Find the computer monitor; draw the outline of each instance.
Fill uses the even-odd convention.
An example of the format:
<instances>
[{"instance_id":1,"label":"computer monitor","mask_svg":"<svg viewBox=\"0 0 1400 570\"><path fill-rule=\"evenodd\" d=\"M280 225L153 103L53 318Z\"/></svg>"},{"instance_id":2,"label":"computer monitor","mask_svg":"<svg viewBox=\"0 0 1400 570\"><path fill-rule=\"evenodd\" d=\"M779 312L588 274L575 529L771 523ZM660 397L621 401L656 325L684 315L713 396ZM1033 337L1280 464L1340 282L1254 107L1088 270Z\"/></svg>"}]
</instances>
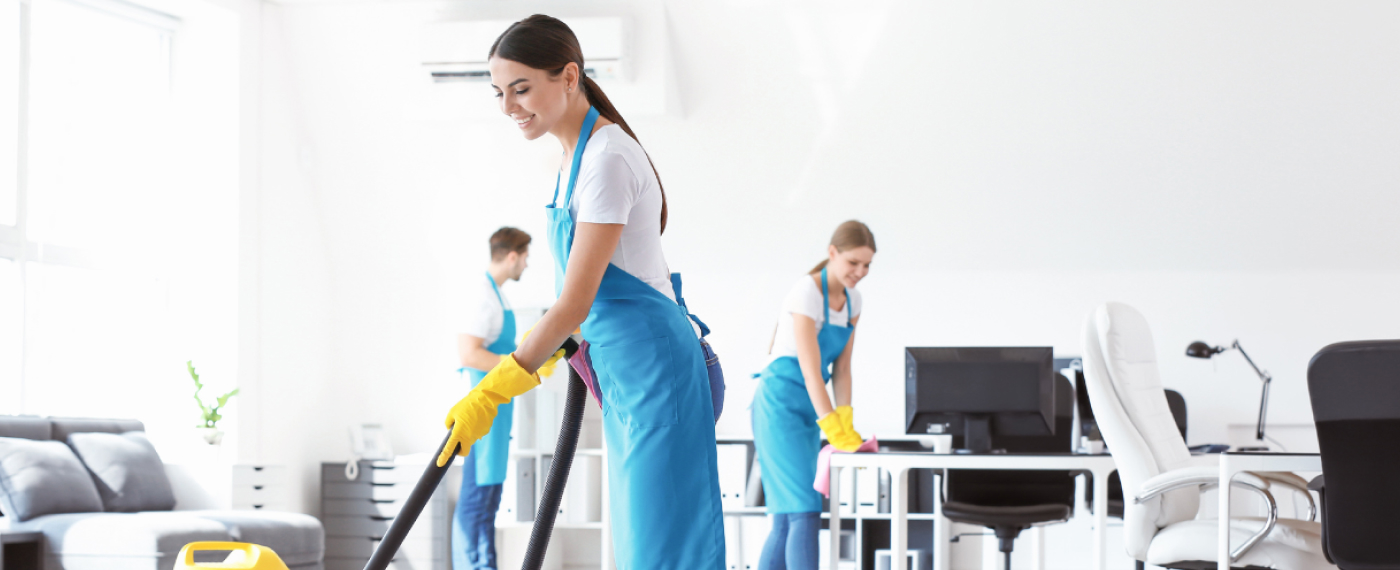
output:
<instances>
[{"instance_id":1,"label":"computer monitor","mask_svg":"<svg viewBox=\"0 0 1400 570\"><path fill-rule=\"evenodd\" d=\"M992 434L1007 436L1055 435L1055 390L1051 347L907 347L906 352L906 434L949 434L962 437L962 451L976 453L992 452Z\"/></svg>"}]
</instances>

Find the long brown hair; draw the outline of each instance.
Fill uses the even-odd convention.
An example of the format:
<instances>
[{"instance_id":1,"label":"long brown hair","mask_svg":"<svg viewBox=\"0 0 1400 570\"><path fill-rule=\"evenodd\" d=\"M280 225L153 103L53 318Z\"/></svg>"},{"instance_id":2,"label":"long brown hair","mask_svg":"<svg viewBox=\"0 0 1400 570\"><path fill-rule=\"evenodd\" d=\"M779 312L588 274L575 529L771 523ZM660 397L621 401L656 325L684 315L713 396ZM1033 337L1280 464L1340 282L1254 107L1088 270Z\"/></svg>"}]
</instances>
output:
<instances>
[{"instance_id":1,"label":"long brown hair","mask_svg":"<svg viewBox=\"0 0 1400 570\"><path fill-rule=\"evenodd\" d=\"M583 93L590 104L601 115L619 126L640 145L638 138L595 81L584 74L584 59L579 42L572 31L564 22L546 15L536 14L512 24L492 44L488 58L497 57L519 63L535 69L547 71L552 76L559 76L570 62L577 65ZM666 228L668 212L663 185L648 154L647 160L652 167L662 195L661 220L661 232Z\"/></svg>"},{"instance_id":2,"label":"long brown hair","mask_svg":"<svg viewBox=\"0 0 1400 570\"><path fill-rule=\"evenodd\" d=\"M838 252L842 252L859 247L869 247L872 251L876 251L876 245L873 234L866 224L856 220L849 220L839 225L833 234L830 242L830 246L835 246ZM826 268L829 258L818 263L808 274L814 274Z\"/></svg>"}]
</instances>

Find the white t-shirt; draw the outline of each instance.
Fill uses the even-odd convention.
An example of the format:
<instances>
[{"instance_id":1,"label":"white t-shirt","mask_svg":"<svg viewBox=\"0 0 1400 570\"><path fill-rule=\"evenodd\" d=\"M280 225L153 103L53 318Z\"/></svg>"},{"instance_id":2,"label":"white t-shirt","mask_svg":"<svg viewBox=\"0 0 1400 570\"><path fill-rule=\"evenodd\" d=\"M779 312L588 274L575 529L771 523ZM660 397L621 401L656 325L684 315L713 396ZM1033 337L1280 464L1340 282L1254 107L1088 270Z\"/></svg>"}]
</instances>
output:
<instances>
[{"instance_id":1,"label":"white t-shirt","mask_svg":"<svg viewBox=\"0 0 1400 570\"><path fill-rule=\"evenodd\" d=\"M504 310L511 307L504 294L498 299L490 278L483 275L474 280L479 285L469 290L465 313L461 322L458 326L458 332L483 339L483 348L495 342L501 334L504 318Z\"/></svg>"},{"instance_id":2,"label":"white t-shirt","mask_svg":"<svg viewBox=\"0 0 1400 570\"><path fill-rule=\"evenodd\" d=\"M792 287L785 299L778 320L777 328L773 343L770 360L785 356L798 356L792 314L798 314L810 317L816 322L818 329L824 324L823 297L821 288L811 275L803 275ZM847 289L847 301L850 305L852 318L857 317L861 314L862 303L860 291L853 289ZM848 322L845 304L839 309L829 309L830 323L836 326L847 326Z\"/></svg>"},{"instance_id":3,"label":"white t-shirt","mask_svg":"<svg viewBox=\"0 0 1400 570\"><path fill-rule=\"evenodd\" d=\"M670 281L670 272L661 246L660 217L662 198L659 182L641 146L616 124L610 124L599 129L590 136L585 148L570 208L576 222L611 224L625 224L619 243L611 260L612 264L643 281L675 302L675 297ZM561 175L561 184L567 185L567 171Z\"/></svg>"}]
</instances>

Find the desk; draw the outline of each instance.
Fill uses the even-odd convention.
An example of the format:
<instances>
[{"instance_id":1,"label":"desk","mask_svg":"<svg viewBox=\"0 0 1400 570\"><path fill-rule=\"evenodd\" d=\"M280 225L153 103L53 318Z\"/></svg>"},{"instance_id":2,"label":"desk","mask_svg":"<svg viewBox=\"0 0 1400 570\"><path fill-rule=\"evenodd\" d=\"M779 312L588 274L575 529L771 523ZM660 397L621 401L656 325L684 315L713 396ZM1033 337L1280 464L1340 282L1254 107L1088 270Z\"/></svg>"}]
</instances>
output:
<instances>
[{"instance_id":1,"label":"desk","mask_svg":"<svg viewBox=\"0 0 1400 570\"><path fill-rule=\"evenodd\" d=\"M1229 452L1219 454L1219 492L1217 554L1217 570L1230 570L1230 546L1229 542L1231 490L1231 483L1240 472L1252 471L1317 472L1323 471L1319 454L1313 453Z\"/></svg>"},{"instance_id":2,"label":"desk","mask_svg":"<svg viewBox=\"0 0 1400 570\"><path fill-rule=\"evenodd\" d=\"M906 550L908 543L908 474L911 469L947 470L952 469L1041 470L1086 471L1094 478L1094 522L1095 570L1104 570L1107 562L1106 544L1108 476L1116 468L1111 455L1032 455L1028 454L970 455L897 452L836 454L831 455L830 494L839 497L840 469L861 467L885 469L891 473L891 536L892 570L907 570ZM942 517L942 493L934 492L934 570L949 570L950 521ZM831 528L839 528L841 519L839 501L832 500L828 522ZM839 533L831 533L831 552L839 552ZM837 570L837 562L833 556L829 570Z\"/></svg>"}]
</instances>

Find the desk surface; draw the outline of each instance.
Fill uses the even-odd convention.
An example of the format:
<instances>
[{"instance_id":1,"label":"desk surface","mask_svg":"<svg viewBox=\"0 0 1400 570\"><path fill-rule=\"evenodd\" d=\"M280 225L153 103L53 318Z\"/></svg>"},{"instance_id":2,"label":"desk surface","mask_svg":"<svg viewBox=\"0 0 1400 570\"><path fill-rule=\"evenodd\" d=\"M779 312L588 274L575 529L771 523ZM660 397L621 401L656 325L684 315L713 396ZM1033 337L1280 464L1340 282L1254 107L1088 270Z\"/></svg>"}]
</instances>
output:
<instances>
[{"instance_id":1,"label":"desk surface","mask_svg":"<svg viewBox=\"0 0 1400 570\"><path fill-rule=\"evenodd\" d=\"M928 468L957 469L1024 469L1065 470L1088 469L1093 470L1112 469L1114 464L1111 454L939 454L929 452L881 452L877 453L839 453L831 455L831 465L835 467L897 467L909 469Z\"/></svg>"}]
</instances>

